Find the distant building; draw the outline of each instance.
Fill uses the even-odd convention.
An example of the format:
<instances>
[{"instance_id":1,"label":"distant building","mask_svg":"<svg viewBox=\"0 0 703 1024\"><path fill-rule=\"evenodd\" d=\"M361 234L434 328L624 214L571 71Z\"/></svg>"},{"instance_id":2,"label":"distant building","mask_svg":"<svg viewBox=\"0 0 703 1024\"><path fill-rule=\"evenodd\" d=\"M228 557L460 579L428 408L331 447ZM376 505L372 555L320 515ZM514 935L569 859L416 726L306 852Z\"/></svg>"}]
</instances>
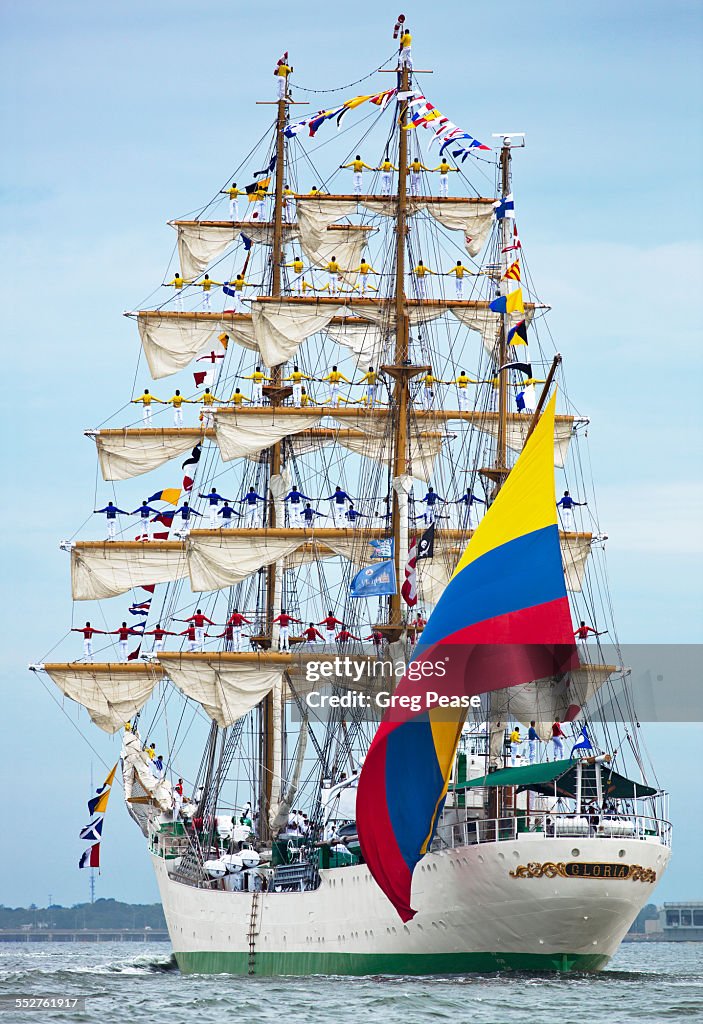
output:
<instances>
[{"instance_id":1,"label":"distant building","mask_svg":"<svg viewBox=\"0 0 703 1024\"><path fill-rule=\"evenodd\" d=\"M703 901L685 901L681 902L664 903L659 909L657 917L644 921L644 931L647 938L652 940L669 941L703 941Z\"/></svg>"}]
</instances>

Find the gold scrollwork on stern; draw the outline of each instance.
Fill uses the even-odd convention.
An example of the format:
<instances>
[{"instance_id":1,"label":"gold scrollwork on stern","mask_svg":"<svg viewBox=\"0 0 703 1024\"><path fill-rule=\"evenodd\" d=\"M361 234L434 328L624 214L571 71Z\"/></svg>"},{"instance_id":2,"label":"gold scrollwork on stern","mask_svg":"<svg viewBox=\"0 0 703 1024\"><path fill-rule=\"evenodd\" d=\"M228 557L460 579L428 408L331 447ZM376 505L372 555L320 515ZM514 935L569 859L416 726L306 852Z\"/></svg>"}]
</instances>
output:
<instances>
[{"instance_id":1,"label":"gold scrollwork on stern","mask_svg":"<svg viewBox=\"0 0 703 1024\"><path fill-rule=\"evenodd\" d=\"M604 880L629 880L652 884L656 882L657 875L655 870L638 865L617 863L575 862L530 862L526 865L520 865L508 873L512 878L553 878L557 877Z\"/></svg>"}]
</instances>

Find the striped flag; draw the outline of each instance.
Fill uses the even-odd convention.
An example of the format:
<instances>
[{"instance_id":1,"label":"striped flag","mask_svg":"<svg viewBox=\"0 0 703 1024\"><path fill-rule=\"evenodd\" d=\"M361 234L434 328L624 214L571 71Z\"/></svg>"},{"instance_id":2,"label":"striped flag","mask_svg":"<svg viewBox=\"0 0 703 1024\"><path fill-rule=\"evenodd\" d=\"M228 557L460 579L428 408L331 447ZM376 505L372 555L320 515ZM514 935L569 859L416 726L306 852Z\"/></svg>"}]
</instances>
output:
<instances>
[{"instance_id":1,"label":"striped flag","mask_svg":"<svg viewBox=\"0 0 703 1024\"><path fill-rule=\"evenodd\" d=\"M79 868L84 868L88 867L93 868L98 868L100 865L100 843L96 843L83 853L78 864Z\"/></svg>"},{"instance_id":2,"label":"striped flag","mask_svg":"<svg viewBox=\"0 0 703 1024\"><path fill-rule=\"evenodd\" d=\"M99 841L101 838L102 829L104 820L104 816L101 815L82 829L79 834L79 838L90 841Z\"/></svg>"},{"instance_id":3,"label":"striped flag","mask_svg":"<svg viewBox=\"0 0 703 1024\"><path fill-rule=\"evenodd\" d=\"M409 607L414 607L417 603L417 578L416 573L417 551L417 541L413 539L408 555L408 559L405 569L405 580L401 589L401 594L404 600Z\"/></svg>"},{"instance_id":4,"label":"striped flag","mask_svg":"<svg viewBox=\"0 0 703 1024\"><path fill-rule=\"evenodd\" d=\"M133 603L129 608L129 613L136 616L139 615L148 616L151 603L151 599L140 603Z\"/></svg>"},{"instance_id":5,"label":"striped flag","mask_svg":"<svg viewBox=\"0 0 703 1024\"><path fill-rule=\"evenodd\" d=\"M521 280L520 263L516 260L507 268L502 278L504 280L511 279L519 282Z\"/></svg>"}]
</instances>

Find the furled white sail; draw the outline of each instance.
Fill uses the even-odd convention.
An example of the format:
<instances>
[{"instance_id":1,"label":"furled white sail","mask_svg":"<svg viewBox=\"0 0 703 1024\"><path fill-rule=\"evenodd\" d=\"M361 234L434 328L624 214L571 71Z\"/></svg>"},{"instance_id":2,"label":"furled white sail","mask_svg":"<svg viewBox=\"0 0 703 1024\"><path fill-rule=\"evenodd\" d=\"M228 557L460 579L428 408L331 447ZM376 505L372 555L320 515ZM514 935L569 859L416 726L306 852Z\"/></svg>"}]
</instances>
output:
<instances>
[{"instance_id":1,"label":"furled white sail","mask_svg":"<svg viewBox=\"0 0 703 1024\"><path fill-rule=\"evenodd\" d=\"M293 358L303 340L327 326L331 319L340 312L341 307L331 304L304 305L293 300L282 300L278 302L256 302L252 304L252 316L255 336L263 361L267 367L274 367Z\"/></svg>"},{"instance_id":2,"label":"furled white sail","mask_svg":"<svg viewBox=\"0 0 703 1024\"><path fill-rule=\"evenodd\" d=\"M306 752L309 729L309 724L307 716L301 723L297 743L297 751L293 768L285 787L285 791L272 813L271 828L274 830L283 828L287 823L289 814L297 794Z\"/></svg>"},{"instance_id":3,"label":"furled white sail","mask_svg":"<svg viewBox=\"0 0 703 1024\"><path fill-rule=\"evenodd\" d=\"M170 782L164 778L157 778L154 774L150 757L143 748L140 738L136 733L129 731L124 734L122 748L122 769L124 788L124 797L128 804L135 796L141 804L145 797L163 813L173 810L173 794ZM134 816L139 820L143 816L138 814Z\"/></svg>"},{"instance_id":4,"label":"furled white sail","mask_svg":"<svg viewBox=\"0 0 703 1024\"><path fill-rule=\"evenodd\" d=\"M203 321L193 317L182 319L166 315L140 313L137 318L139 332L144 352L152 378L156 380L177 372L187 366L203 349L213 337L219 325L213 320Z\"/></svg>"},{"instance_id":5,"label":"furled white sail","mask_svg":"<svg viewBox=\"0 0 703 1024\"><path fill-rule=\"evenodd\" d=\"M417 479L428 481L432 476L436 459L442 447L442 436L425 436L410 440L408 447L408 472ZM336 438L338 444L352 452L385 464L391 464L394 458L392 439L388 437L373 437L369 435L356 435L346 431L339 434Z\"/></svg>"},{"instance_id":6,"label":"furled white sail","mask_svg":"<svg viewBox=\"0 0 703 1024\"><path fill-rule=\"evenodd\" d=\"M382 326L388 331L394 330L396 322L395 304L385 299L384 301L354 304L354 312L359 316L371 322ZM405 311L411 326L432 321L442 316L446 310L440 305L432 307L414 306L406 306Z\"/></svg>"},{"instance_id":7,"label":"furled white sail","mask_svg":"<svg viewBox=\"0 0 703 1024\"><path fill-rule=\"evenodd\" d=\"M493 200L469 203L442 199L428 202L424 206L427 212L449 230L460 230L464 232L465 245L468 253L472 256L476 256L482 249L489 235L493 221Z\"/></svg>"},{"instance_id":8,"label":"furled white sail","mask_svg":"<svg viewBox=\"0 0 703 1024\"><path fill-rule=\"evenodd\" d=\"M572 592L581 592L586 565L591 548L592 537L590 533L562 533L560 535L562 559L567 589Z\"/></svg>"},{"instance_id":9,"label":"furled white sail","mask_svg":"<svg viewBox=\"0 0 703 1024\"><path fill-rule=\"evenodd\" d=\"M327 234L327 230L334 222L355 211L357 205L353 200L328 198L324 200L313 197L297 198L296 208L301 245L306 255L315 262L314 256L322 244Z\"/></svg>"},{"instance_id":10,"label":"furled white sail","mask_svg":"<svg viewBox=\"0 0 703 1024\"><path fill-rule=\"evenodd\" d=\"M105 430L95 432L94 437L103 479L107 481L128 479L152 471L170 460L190 450L198 441L198 436L194 437L193 432L175 429L159 430Z\"/></svg>"},{"instance_id":11,"label":"furled white sail","mask_svg":"<svg viewBox=\"0 0 703 1024\"><path fill-rule=\"evenodd\" d=\"M66 696L85 707L94 723L108 733L116 733L146 703L155 687L163 676L163 670L157 665L129 664L88 664L76 663L67 665L47 664L43 667L52 680Z\"/></svg>"},{"instance_id":12,"label":"furled white sail","mask_svg":"<svg viewBox=\"0 0 703 1024\"><path fill-rule=\"evenodd\" d=\"M347 318L345 323L339 325L331 324L326 327L325 332L330 338L348 349L356 356L358 365L365 368L370 365L377 366L382 363L384 355L388 345L388 332L381 327L361 319L356 319Z\"/></svg>"},{"instance_id":13,"label":"furled white sail","mask_svg":"<svg viewBox=\"0 0 703 1024\"><path fill-rule=\"evenodd\" d=\"M98 600L119 595L137 586L174 581L188 575L188 570L184 545L178 542L92 542L79 542L71 551L71 567L72 595L74 600Z\"/></svg>"},{"instance_id":14,"label":"furled white sail","mask_svg":"<svg viewBox=\"0 0 703 1024\"><path fill-rule=\"evenodd\" d=\"M192 221L171 222L178 232L178 249L181 273L186 280L192 280L200 276L207 268L211 262L244 234L255 243L271 245L273 241L273 223L239 222L227 223ZM284 241L290 241L298 235L297 226L285 224L283 228Z\"/></svg>"},{"instance_id":15,"label":"furled white sail","mask_svg":"<svg viewBox=\"0 0 703 1024\"><path fill-rule=\"evenodd\" d=\"M277 415L274 409L258 413L246 412L240 415L235 411L215 412L215 432L223 461L230 461L237 458L255 455L285 437L294 435L318 425L323 415L314 418L307 415Z\"/></svg>"},{"instance_id":16,"label":"furled white sail","mask_svg":"<svg viewBox=\"0 0 703 1024\"><path fill-rule=\"evenodd\" d=\"M236 584L261 568L292 554L301 543L302 533L300 537L283 537L267 536L263 530L261 539L239 534L235 529L220 532L217 536L190 536L188 542L188 567L190 575L191 588L195 593L220 589Z\"/></svg>"},{"instance_id":17,"label":"furled white sail","mask_svg":"<svg viewBox=\"0 0 703 1024\"><path fill-rule=\"evenodd\" d=\"M276 686L281 684L283 669L279 666L251 663L233 664L215 656L207 659L193 659L175 654L169 654L161 658L162 665L175 686L187 696L200 703L207 715L222 728L228 727L251 710Z\"/></svg>"}]
</instances>

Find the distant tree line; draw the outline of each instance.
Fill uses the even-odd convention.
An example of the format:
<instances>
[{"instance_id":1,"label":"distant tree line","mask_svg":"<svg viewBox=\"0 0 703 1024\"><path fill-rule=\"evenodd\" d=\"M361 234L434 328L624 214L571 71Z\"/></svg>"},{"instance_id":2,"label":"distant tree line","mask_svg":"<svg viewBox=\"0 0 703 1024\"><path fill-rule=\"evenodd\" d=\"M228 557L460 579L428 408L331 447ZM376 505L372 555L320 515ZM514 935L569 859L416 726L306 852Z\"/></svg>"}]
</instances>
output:
<instances>
[{"instance_id":1,"label":"distant tree line","mask_svg":"<svg viewBox=\"0 0 703 1024\"><path fill-rule=\"evenodd\" d=\"M158 903L146 905L125 903L111 899L99 899L92 903L82 903L67 907L53 905L46 908L39 908L33 904L27 908L11 908L0 905L0 929L20 929L27 926L56 929L80 929L121 928L142 929L148 927L155 929L162 929L166 927L162 906Z\"/></svg>"},{"instance_id":2,"label":"distant tree line","mask_svg":"<svg viewBox=\"0 0 703 1024\"><path fill-rule=\"evenodd\" d=\"M652 904L646 904L638 914L630 928L629 931L635 933L645 933L645 921L658 918L658 909L656 905Z\"/></svg>"}]
</instances>

